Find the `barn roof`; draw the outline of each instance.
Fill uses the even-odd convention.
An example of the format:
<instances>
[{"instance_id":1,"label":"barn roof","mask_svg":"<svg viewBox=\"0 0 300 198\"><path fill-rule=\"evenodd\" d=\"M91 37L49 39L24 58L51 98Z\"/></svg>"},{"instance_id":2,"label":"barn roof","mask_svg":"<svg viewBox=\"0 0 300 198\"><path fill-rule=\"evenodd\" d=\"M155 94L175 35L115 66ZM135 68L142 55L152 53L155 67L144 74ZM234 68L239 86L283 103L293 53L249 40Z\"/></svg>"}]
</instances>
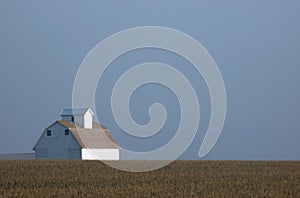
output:
<instances>
[{"instance_id":1,"label":"barn roof","mask_svg":"<svg viewBox=\"0 0 300 198\"><path fill-rule=\"evenodd\" d=\"M65 121L56 121L60 124L68 128L82 148L99 149L119 149L120 147L119 145L114 138L109 130L109 129L104 126L99 124L100 123L93 122L93 128L91 129L85 129L73 122Z\"/></svg>"},{"instance_id":2,"label":"barn roof","mask_svg":"<svg viewBox=\"0 0 300 198\"><path fill-rule=\"evenodd\" d=\"M59 124L69 129L72 134L76 140L82 148L93 149L119 149L120 147L119 145L112 135L108 128L98 123L94 122L93 123L93 128L91 129L86 129L75 123L70 121L57 121L52 124L46 128L46 129L55 124ZM34 151L38 143L43 136L43 133L41 136L34 147L33 149Z\"/></svg>"},{"instance_id":3,"label":"barn roof","mask_svg":"<svg viewBox=\"0 0 300 198\"><path fill-rule=\"evenodd\" d=\"M64 116L77 115L83 115L88 111L93 115L94 115L93 111L89 108L80 108L78 109L63 109L61 113L60 112L60 116Z\"/></svg>"}]
</instances>

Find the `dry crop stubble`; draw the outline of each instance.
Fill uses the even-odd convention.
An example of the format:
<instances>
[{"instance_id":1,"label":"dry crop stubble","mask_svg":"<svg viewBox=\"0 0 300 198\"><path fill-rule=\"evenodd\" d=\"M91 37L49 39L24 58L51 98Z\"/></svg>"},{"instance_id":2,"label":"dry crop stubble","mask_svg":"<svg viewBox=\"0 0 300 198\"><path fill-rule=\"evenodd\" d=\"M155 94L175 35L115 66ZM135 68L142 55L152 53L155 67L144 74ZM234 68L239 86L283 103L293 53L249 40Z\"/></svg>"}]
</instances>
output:
<instances>
[{"instance_id":1,"label":"dry crop stubble","mask_svg":"<svg viewBox=\"0 0 300 198\"><path fill-rule=\"evenodd\" d=\"M300 197L300 161L176 161L165 167L154 171L137 173L121 171L110 167L99 161L78 161L58 160L54 161L40 160L19 160L6 161L0 161L0 197L27 197L78 196L92 197L96 196L115 197L154 197L167 196L172 197L176 196L199 197L207 196L244 197ZM114 163L125 163L129 166L138 166L143 161L126 161Z\"/></svg>"}]
</instances>

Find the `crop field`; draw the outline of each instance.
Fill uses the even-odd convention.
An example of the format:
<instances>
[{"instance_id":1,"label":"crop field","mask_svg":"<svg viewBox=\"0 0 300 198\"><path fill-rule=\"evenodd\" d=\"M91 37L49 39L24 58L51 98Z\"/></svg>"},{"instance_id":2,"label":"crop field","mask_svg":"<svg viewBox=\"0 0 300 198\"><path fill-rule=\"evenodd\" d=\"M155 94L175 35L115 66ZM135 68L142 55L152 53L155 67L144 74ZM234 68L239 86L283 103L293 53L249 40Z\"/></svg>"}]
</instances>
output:
<instances>
[{"instance_id":1,"label":"crop field","mask_svg":"<svg viewBox=\"0 0 300 198\"><path fill-rule=\"evenodd\" d=\"M138 173L127 172L114 169L106 165L99 161L54 161L32 160L4 160L0 162L0 197L300 197L300 161L176 161L163 168L154 171ZM132 161L133 166L142 162L136 162Z\"/></svg>"}]
</instances>

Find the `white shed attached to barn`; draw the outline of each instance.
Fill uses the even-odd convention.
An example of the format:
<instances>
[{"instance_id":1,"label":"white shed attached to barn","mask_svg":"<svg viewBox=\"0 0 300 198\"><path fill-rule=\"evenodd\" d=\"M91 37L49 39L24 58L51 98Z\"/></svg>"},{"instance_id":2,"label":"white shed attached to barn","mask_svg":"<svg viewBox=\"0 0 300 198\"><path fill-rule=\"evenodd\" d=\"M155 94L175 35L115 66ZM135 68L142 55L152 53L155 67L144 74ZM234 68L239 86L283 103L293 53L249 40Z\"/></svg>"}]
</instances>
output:
<instances>
[{"instance_id":1,"label":"white shed attached to barn","mask_svg":"<svg viewBox=\"0 0 300 198\"><path fill-rule=\"evenodd\" d=\"M119 160L119 151L120 147L110 132L109 129L100 124L93 121L93 111L89 108L84 109L64 109L60 115L62 119L53 123L45 129L34 147L36 159L72 159L95 160Z\"/></svg>"}]
</instances>

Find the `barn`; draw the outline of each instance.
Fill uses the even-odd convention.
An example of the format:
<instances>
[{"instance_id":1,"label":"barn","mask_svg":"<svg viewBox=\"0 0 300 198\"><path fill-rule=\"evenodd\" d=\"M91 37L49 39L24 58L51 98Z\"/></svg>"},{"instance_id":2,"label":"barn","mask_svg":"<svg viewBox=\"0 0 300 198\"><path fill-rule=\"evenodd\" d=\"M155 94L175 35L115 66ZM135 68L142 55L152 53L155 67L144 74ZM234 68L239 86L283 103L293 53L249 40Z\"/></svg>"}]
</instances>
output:
<instances>
[{"instance_id":1,"label":"barn","mask_svg":"<svg viewBox=\"0 0 300 198\"><path fill-rule=\"evenodd\" d=\"M96 122L93 122L93 111L89 108L85 108L81 109L65 109L60 113L61 119L53 123L44 130L34 147L35 155L35 159L71 159L94 160L119 160L119 153L120 147L110 132L108 128Z\"/></svg>"}]
</instances>

